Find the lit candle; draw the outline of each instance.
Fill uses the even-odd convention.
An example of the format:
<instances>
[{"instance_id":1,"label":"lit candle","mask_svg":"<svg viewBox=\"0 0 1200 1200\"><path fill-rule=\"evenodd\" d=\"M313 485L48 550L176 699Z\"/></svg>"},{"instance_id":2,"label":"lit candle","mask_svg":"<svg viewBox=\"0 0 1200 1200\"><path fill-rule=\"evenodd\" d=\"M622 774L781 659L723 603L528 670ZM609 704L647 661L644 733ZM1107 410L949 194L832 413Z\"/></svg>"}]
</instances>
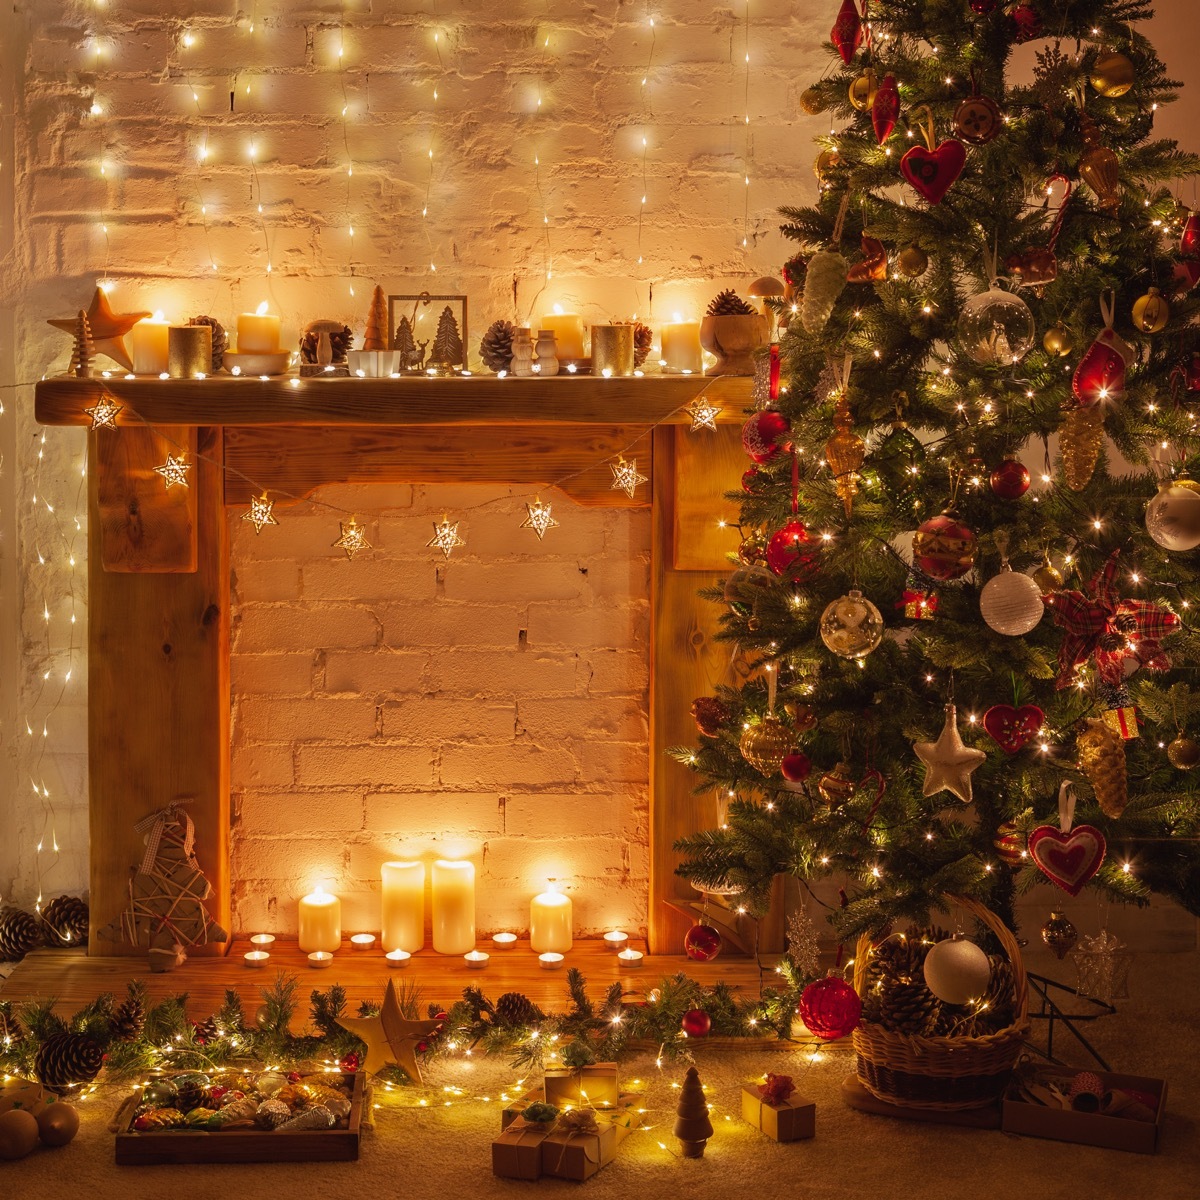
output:
<instances>
[{"instance_id":1,"label":"lit candle","mask_svg":"<svg viewBox=\"0 0 1200 1200\"><path fill-rule=\"evenodd\" d=\"M316 969L328 968L332 961L333 953L322 951L317 951L308 954L308 962L310 967Z\"/></svg>"},{"instance_id":2,"label":"lit candle","mask_svg":"<svg viewBox=\"0 0 1200 1200\"><path fill-rule=\"evenodd\" d=\"M565 313L559 304L555 304L553 313L544 315L537 329L555 333L556 356L561 361L584 358L584 327L582 317L575 313Z\"/></svg>"},{"instance_id":3,"label":"lit candle","mask_svg":"<svg viewBox=\"0 0 1200 1200\"><path fill-rule=\"evenodd\" d=\"M548 881L547 891L533 898L531 905L530 930L530 946L535 953L548 952L568 953L572 946L572 903L570 898L557 890L556 881L552 879Z\"/></svg>"},{"instance_id":4,"label":"lit candle","mask_svg":"<svg viewBox=\"0 0 1200 1200\"><path fill-rule=\"evenodd\" d=\"M641 966L644 956L642 952L632 948L627 948L619 952L618 957L623 966L632 967L637 967Z\"/></svg>"},{"instance_id":5,"label":"lit candle","mask_svg":"<svg viewBox=\"0 0 1200 1200\"><path fill-rule=\"evenodd\" d=\"M606 944L606 948L612 950L618 950L623 949L628 940L628 934L618 930L607 932L602 936Z\"/></svg>"},{"instance_id":6,"label":"lit candle","mask_svg":"<svg viewBox=\"0 0 1200 1200\"><path fill-rule=\"evenodd\" d=\"M464 959L469 966L481 969L488 963L490 956L485 952L477 950L473 950L464 955Z\"/></svg>"},{"instance_id":7,"label":"lit candle","mask_svg":"<svg viewBox=\"0 0 1200 1200\"><path fill-rule=\"evenodd\" d=\"M414 952L424 947L424 910L425 866L420 862L390 861L382 865L382 904L381 941L386 950L401 949Z\"/></svg>"},{"instance_id":8,"label":"lit candle","mask_svg":"<svg viewBox=\"0 0 1200 1200\"><path fill-rule=\"evenodd\" d=\"M407 965L412 956L409 952L402 950L392 950L385 955L390 968L401 968Z\"/></svg>"},{"instance_id":9,"label":"lit candle","mask_svg":"<svg viewBox=\"0 0 1200 1200\"><path fill-rule=\"evenodd\" d=\"M250 941L252 945L259 949L265 949L273 945L276 936L269 934L261 933L251 936Z\"/></svg>"},{"instance_id":10,"label":"lit candle","mask_svg":"<svg viewBox=\"0 0 1200 1200\"><path fill-rule=\"evenodd\" d=\"M145 318L134 325L132 331L132 352L133 370L136 375L159 375L168 371L169 355L169 326L162 312L157 310L152 318Z\"/></svg>"},{"instance_id":11,"label":"lit candle","mask_svg":"<svg viewBox=\"0 0 1200 1200\"><path fill-rule=\"evenodd\" d=\"M251 353L265 353L272 354L280 352L281 317L267 313L268 305L265 300L258 307L255 313L244 313L239 315L237 325L237 352L242 354Z\"/></svg>"},{"instance_id":12,"label":"lit candle","mask_svg":"<svg viewBox=\"0 0 1200 1200\"><path fill-rule=\"evenodd\" d=\"M351 936L350 940L354 949L360 951L368 951L374 948L376 939L374 933L359 933Z\"/></svg>"},{"instance_id":13,"label":"lit candle","mask_svg":"<svg viewBox=\"0 0 1200 1200\"><path fill-rule=\"evenodd\" d=\"M565 959L563 953L550 952L539 954L539 963L543 969L552 970L557 969Z\"/></svg>"},{"instance_id":14,"label":"lit candle","mask_svg":"<svg viewBox=\"0 0 1200 1200\"><path fill-rule=\"evenodd\" d=\"M259 968L265 966L270 957L270 953L264 950L254 950L244 954L244 961L246 966L250 968Z\"/></svg>"},{"instance_id":15,"label":"lit candle","mask_svg":"<svg viewBox=\"0 0 1200 1200\"><path fill-rule=\"evenodd\" d=\"M299 926L298 941L300 950L307 952L319 951L330 952L339 949L341 940L340 900L318 886L314 892L299 901Z\"/></svg>"},{"instance_id":16,"label":"lit candle","mask_svg":"<svg viewBox=\"0 0 1200 1200\"><path fill-rule=\"evenodd\" d=\"M700 326L699 322L685 321L679 313L674 313L674 322L663 326L661 332L661 357L667 371L675 373L691 372L699 374L702 369L702 349L700 341Z\"/></svg>"},{"instance_id":17,"label":"lit candle","mask_svg":"<svg viewBox=\"0 0 1200 1200\"><path fill-rule=\"evenodd\" d=\"M494 949L499 950L509 950L515 945L518 939L516 933L506 932L500 932L493 935L492 940Z\"/></svg>"},{"instance_id":18,"label":"lit candle","mask_svg":"<svg viewBox=\"0 0 1200 1200\"><path fill-rule=\"evenodd\" d=\"M464 954L475 947L475 871L473 863L466 861L436 860L432 869L432 917L433 947L436 952L444 954Z\"/></svg>"}]
</instances>

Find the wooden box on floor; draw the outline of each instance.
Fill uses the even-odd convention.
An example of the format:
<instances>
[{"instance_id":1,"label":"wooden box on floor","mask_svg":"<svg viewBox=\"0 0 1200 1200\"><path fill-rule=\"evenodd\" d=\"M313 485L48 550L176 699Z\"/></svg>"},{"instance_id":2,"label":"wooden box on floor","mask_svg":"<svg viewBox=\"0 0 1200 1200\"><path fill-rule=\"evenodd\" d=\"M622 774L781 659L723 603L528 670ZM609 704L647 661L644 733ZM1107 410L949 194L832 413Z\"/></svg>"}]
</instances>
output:
<instances>
[{"instance_id":1,"label":"wooden box on floor","mask_svg":"<svg viewBox=\"0 0 1200 1200\"><path fill-rule=\"evenodd\" d=\"M777 1107L765 1102L756 1086L744 1086L742 1092L742 1113L743 1119L769 1137L781 1143L808 1139L815 1137L815 1103L795 1093Z\"/></svg>"},{"instance_id":2,"label":"wooden box on floor","mask_svg":"<svg viewBox=\"0 0 1200 1200\"><path fill-rule=\"evenodd\" d=\"M252 1130L217 1131L179 1130L137 1132L132 1129L133 1112L123 1130L116 1135L116 1164L121 1165L165 1165L203 1163L327 1162L356 1161L359 1157L361 1124L366 1082L364 1072L342 1077L352 1088L348 1129L291 1132Z\"/></svg>"}]
</instances>

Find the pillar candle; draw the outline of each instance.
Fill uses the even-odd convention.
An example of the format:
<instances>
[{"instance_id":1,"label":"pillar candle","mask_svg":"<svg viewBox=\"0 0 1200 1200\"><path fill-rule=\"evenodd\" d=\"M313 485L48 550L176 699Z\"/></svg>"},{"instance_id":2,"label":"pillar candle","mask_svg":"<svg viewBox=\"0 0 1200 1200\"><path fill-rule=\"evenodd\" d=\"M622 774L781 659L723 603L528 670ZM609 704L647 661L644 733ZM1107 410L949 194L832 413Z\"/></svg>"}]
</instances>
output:
<instances>
[{"instance_id":1,"label":"pillar candle","mask_svg":"<svg viewBox=\"0 0 1200 1200\"><path fill-rule=\"evenodd\" d=\"M441 954L462 955L473 949L475 944L475 870L472 862L462 861L436 860L432 869L432 937L434 950Z\"/></svg>"},{"instance_id":2,"label":"pillar candle","mask_svg":"<svg viewBox=\"0 0 1200 1200\"><path fill-rule=\"evenodd\" d=\"M572 903L569 897L556 890L555 881L550 880L547 891L533 898L531 905L530 932L530 943L532 951L539 954L546 952L566 953L571 950L573 940Z\"/></svg>"},{"instance_id":3,"label":"pillar candle","mask_svg":"<svg viewBox=\"0 0 1200 1200\"><path fill-rule=\"evenodd\" d=\"M333 952L339 949L341 940L340 909L340 900L318 886L314 892L299 901L299 929L298 940L300 950L308 953L322 951Z\"/></svg>"},{"instance_id":4,"label":"pillar candle","mask_svg":"<svg viewBox=\"0 0 1200 1200\"><path fill-rule=\"evenodd\" d=\"M383 949L387 951L401 949L411 953L424 948L424 909L425 865L420 862L390 861L382 865L382 905L381 934Z\"/></svg>"},{"instance_id":5,"label":"pillar candle","mask_svg":"<svg viewBox=\"0 0 1200 1200\"><path fill-rule=\"evenodd\" d=\"M579 314L563 312L560 306L556 305L554 313L544 315L537 329L551 331L555 334L557 358L561 361L580 359L584 357L583 326L582 318Z\"/></svg>"},{"instance_id":6,"label":"pillar candle","mask_svg":"<svg viewBox=\"0 0 1200 1200\"><path fill-rule=\"evenodd\" d=\"M239 315L237 326L237 353L279 353L280 347L281 317L267 313L267 302L263 301L255 313L244 313Z\"/></svg>"},{"instance_id":7,"label":"pillar candle","mask_svg":"<svg viewBox=\"0 0 1200 1200\"><path fill-rule=\"evenodd\" d=\"M699 334L700 326L698 322L684 321L680 315L676 312L674 322L663 326L661 332L661 359L666 365L666 369L672 372L681 372L688 371L698 374L702 371L702 351Z\"/></svg>"},{"instance_id":8,"label":"pillar candle","mask_svg":"<svg viewBox=\"0 0 1200 1200\"><path fill-rule=\"evenodd\" d=\"M146 318L136 323L132 330L132 351L133 373L140 375L159 375L168 371L169 357L168 343L169 335L169 326L161 311L155 313L153 318Z\"/></svg>"}]
</instances>

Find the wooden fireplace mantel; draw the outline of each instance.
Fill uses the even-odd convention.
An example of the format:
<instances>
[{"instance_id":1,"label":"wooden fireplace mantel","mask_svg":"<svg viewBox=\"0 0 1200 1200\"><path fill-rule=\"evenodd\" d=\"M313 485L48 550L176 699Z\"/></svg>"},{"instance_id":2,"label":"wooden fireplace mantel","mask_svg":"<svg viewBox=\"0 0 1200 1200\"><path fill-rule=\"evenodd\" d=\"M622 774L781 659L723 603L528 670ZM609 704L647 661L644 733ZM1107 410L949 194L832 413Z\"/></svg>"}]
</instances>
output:
<instances>
[{"instance_id":1,"label":"wooden fireplace mantel","mask_svg":"<svg viewBox=\"0 0 1200 1200\"><path fill-rule=\"evenodd\" d=\"M695 738L689 703L722 679L727 653L713 641L718 612L696 594L723 571L737 536L714 521L745 465L737 432L752 398L750 379L699 377L505 379L478 377L401 379L128 379L116 375L98 379L55 378L36 385L36 417L46 425L89 425L85 410L106 395L122 407L117 428L89 434L89 712L91 953L139 953L99 936L126 904L128 882L143 850L133 823L176 797L191 797L199 858L215 889L210 908L217 923L229 928L229 538L226 507L244 504L263 487L281 504L301 499L320 485L344 482L484 482L544 486L573 475L560 489L582 504L653 507L650 711L651 875L648 940L653 953L678 953L694 892L674 875L673 841L712 822L710 799L693 796L691 776L666 756L666 748ZM623 450L652 481L633 498L613 489L608 461ZM691 432L683 407L699 395L721 409L718 431ZM182 451L192 464L190 487L166 489L154 468ZM759 930L763 950L781 944L782 917L774 913Z\"/></svg>"}]
</instances>

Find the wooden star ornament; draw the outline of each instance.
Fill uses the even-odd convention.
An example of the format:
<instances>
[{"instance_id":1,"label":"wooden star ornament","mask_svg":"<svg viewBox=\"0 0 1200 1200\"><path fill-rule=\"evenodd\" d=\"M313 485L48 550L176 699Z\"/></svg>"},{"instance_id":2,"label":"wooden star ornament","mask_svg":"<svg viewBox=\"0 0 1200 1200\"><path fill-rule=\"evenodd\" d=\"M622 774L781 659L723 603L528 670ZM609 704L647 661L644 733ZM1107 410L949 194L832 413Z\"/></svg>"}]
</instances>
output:
<instances>
[{"instance_id":1,"label":"wooden star ornament","mask_svg":"<svg viewBox=\"0 0 1200 1200\"><path fill-rule=\"evenodd\" d=\"M964 746L957 726L955 705L947 704L943 730L936 742L918 742L913 745L917 757L927 766L922 796L929 797L943 790L948 791L964 803L972 802L971 774L986 760L986 752Z\"/></svg>"},{"instance_id":2,"label":"wooden star ornament","mask_svg":"<svg viewBox=\"0 0 1200 1200\"><path fill-rule=\"evenodd\" d=\"M443 1023L435 1020L415 1021L405 1019L400 1008L393 981L389 980L382 1008L377 1017L340 1017L337 1022L344 1029L362 1040L367 1047L362 1066L367 1072L376 1073L389 1063L396 1063L414 1083L424 1083L416 1053L417 1044L432 1038Z\"/></svg>"},{"instance_id":3,"label":"wooden star ornament","mask_svg":"<svg viewBox=\"0 0 1200 1200\"><path fill-rule=\"evenodd\" d=\"M112 310L106 295L101 288L97 288L86 313L94 350L107 356L128 370L132 370L132 361L125 347L124 338L138 321L151 316L150 312L115 314ZM78 320L77 315L69 318L48 320L52 326L74 336Z\"/></svg>"}]
</instances>

